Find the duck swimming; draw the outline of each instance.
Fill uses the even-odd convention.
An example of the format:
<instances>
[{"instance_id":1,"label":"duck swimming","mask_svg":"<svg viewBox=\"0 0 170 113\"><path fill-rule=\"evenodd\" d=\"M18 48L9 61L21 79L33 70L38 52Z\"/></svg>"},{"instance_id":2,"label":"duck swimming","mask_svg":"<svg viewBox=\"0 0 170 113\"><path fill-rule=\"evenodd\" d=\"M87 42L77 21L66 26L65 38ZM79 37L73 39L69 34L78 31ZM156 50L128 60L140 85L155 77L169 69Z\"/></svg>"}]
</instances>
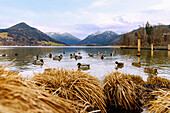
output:
<instances>
[{"instance_id":1,"label":"duck swimming","mask_svg":"<svg viewBox=\"0 0 170 113\"><path fill-rule=\"evenodd\" d=\"M82 59L82 56L79 56L75 55L75 59L77 60L78 59Z\"/></svg>"},{"instance_id":2,"label":"duck swimming","mask_svg":"<svg viewBox=\"0 0 170 113\"><path fill-rule=\"evenodd\" d=\"M47 54L46 57L48 58L52 58L52 54L50 53L51 54Z\"/></svg>"},{"instance_id":3,"label":"duck swimming","mask_svg":"<svg viewBox=\"0 0 170 113\"><path fill-rule=\"evenodd\" d=\"M85 64L77 63L78 69L86 70L90 69L90 64Z\"/></svg>"},{"instance_id":4,"label":"duck swimming","mask_svg":"<svg viewBox=\"0 0 170 113\"><path fill-rule=\"evenodd\" d=\"M79 52L78 54L80 55L82 53Z\"/></svg>"},{"instance_id":5,"label":"duck swimming","mask_svg":"<svg viewBox=\"0 0 170 113\"><path fill-rule=\"evenodd\" d=\"M157 74L158 73L156 68L144 68L144 72L147 73Z\"/></svg>"},{"instance_id":6,"label":"duck swimming","mask_svg":"<svg viewBox=\"0 0 170 113\"><path fill-rule=\"evenodd\" d=\"M53 57L53 60L59 60L59 61L64 57L61 55L59 56L57 56Z\"/></svg>"},{"instance_id":7,"label":"duck swimming","mask_svg":"<svg viewBox=\"0 0 170 113\"><path fill-rule=\"evenodd\" d=\"M105 56L103 54L101 57L102 61L103 60Z\"/></svg>"},{"instance_id":8,"label":"duck swimming","mask_svg":"<svg viewBox=\"0 0 170 113\"><path fill-rule=\"evenodd\" d=\"M4 54L0 55L0 56L4 57L9 56L7 54Z\"/></svg>"},{"instance_id":9,"label":"duck swimming","mask_svg":"<svg viewBox=\"0 0 170 113\"><path fill-rule=\"evenodd\" d=\"M34 55L32 59L37 60L39 59L39 56L37 54L35 57Z\"/></svg>"},{"instance_id":10,"label":"duck swimming","mask_svg":"<svg viewBox=\"0 0 170 113\"><path fill-rule=\"evenodd\" d=\"M39 59L41 60L34 60L33 63L35 65L43 65L44 63L43 59Z\"/></svg>"},{"instance_id":11,"label":"duck swimming","mask_svg":"<svg viewBox=\"0 0 170 113\"><path fill-rule=\"evenodd\" d=\"M94 54L89 53L89 55L88 53L89 57L94 57Z\"/></svg>"},{"instance_id":12,"label":"duck swimming","mask_svg":"<svg viewBox=\"0 0 170 113\"><path fill-rule=\"evenodd\" d=\"M120 68L124 67L124 63L121 63L117 61L115 63L116 68Z\"/></svg>"},{"instance_id":13,"label":"duck swimming","mask_svg":"<svg viewBox=\"0 0 170 113\"><path fill-rule=\"evenodd\" d=\"M110 52L110 56L114 56L116 52L114 50L111 54Z\"/></svg>"},{"instance_id":14,"label":"duck swimming","mask_svg":"<svg viewBox=\"0 0 170 113\"><path fill-rule=\"evenodd\" d=\"M75 58L76 55L74 54L70 54L70 58Z\"/></svg>"},{"instance_id":15,"label":"duck swimming","mask_svg":"<svg viewBox=\"0 0 170 113\"><path fill-rule=\"evenodd\" d=\"M132 65L137 67L141 67L141 63L139 62L133 62Z\"/></svg>"}]
</instances>

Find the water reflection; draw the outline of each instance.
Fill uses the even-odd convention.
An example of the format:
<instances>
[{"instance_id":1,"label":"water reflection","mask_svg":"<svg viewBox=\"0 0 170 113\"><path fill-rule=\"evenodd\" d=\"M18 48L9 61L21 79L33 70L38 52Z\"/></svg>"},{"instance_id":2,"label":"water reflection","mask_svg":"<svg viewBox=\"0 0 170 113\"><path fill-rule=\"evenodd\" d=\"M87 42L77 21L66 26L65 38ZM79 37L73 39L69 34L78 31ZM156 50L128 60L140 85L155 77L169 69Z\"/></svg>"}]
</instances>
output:
<instances>
[{"instance_id":1,"label":"water reflection","mask_svg":"<svg viewBox=\"0 0 170 113\"><path fill-rule=\"evenodd\" d=\"M23 75L28 75L32 74L33 75L32 71L37 72L43 72L43 70L50 67L53 68L57 68L72 69L77 70L77 68L76 64L80 62L81 63L91 64L90 65L90 69L84 72L89 72L90 74L95 76L102 80L102 77L107 74L113 71L116 71L115 66L115 61L121 62L124 63L124 67L117 70L128 74L133 74L142 76L144 80L146 80L149 74L148 73L144 73L144 69L145 67L152 68L157 68L158 70L158 76L165 77L169 79L170 77L170 52L161 50L162 51L154 51L154 57L152 58L150 50L143 50L141 51L141 55L142 56L138 57L136 55L138 51L134 49L123 49L104 47L2 47L4 48L0 48L0 54L6 54L9 56L5 57L0 57L0 64L3 65L7 63L13 59L16 58L16 60L11 64L16 64L8 69L11 69L20 71ZM37 66L32 64L33 59L26 57L30 54L32 56L39 55L39 57L43 59L45 63L45 65L41 66ZM63 59L62 57L61 61L56 61L51 58L46 58L45 56L50 53L54 56L58 55L63 54ZM82 57L82 59L70 59L70 54L74 54L74 51L77 51L77 56L79 51L80 52ZM132 62L138 62L140 61L141 63L141 67L138 67L132 66ZM102 53L107 56L102 60L101 61L101 56L97 55L97 52L102 52ZM95 57L89 57L88 53L93 53ZM114 50L117 53L113 56L110 56L110 55ZM19 55L15 56L16 52ZM65 52L65 54L62 53Z\"/></svg>"}]
</instances>

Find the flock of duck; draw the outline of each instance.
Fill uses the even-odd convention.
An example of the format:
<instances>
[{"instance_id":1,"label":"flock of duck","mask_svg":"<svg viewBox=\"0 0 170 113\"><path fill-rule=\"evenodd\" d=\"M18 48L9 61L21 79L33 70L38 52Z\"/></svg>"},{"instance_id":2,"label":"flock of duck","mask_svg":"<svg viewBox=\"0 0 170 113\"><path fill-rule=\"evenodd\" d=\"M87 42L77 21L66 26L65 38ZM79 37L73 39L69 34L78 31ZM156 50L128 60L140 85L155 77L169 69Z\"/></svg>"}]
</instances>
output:
<instances>
[{"instance_id":1,"label":"flock of duck","mask_svg":"<svg viewBox=\"0 0 170 113\"><path fill-rule=\"evenodd\" d=\"M32 63L35 65L42 65L44 64L44 60L43 59L39 59L39 56L37 55L32 57L33 61ZM66 53L64 52L58 56L54 56L54 58L53 56L51 53L46 55L46 58L53 58L53 59L54 60L58 60L58 61L62 60L63 56ZM80 56L81 53L76 51L75 50L73 54L70 54L70 59L74 58L75 60L82 59L82 56ZM90 69L90 64L78 63L77 62L78 69L85 70ZM157 74L158 73L156 68L144 68L144 72L147 73ZM116 69L121 68L125 67L124 66L124 63L116 61L115 63L115 67ZM101 52L97 52L97 55L100 56L101 60L102 60L106 57L105 53L107 52L105 50L104 54ZM139 62L133 62L132 65L134 66L141 67L141 63ZM117 53L114 51L108 55L113 56ZM93 53L89 53L88 56L90 57L94 57L94 54ZM8 56L7 54L3 54L1 55L0 56L3 57ZM30 54L26 57L31 58L31 55ZM17 52L16 54L15 52L15 56L18 56ZM75 54L78 53L78 55Z\"/></svg>"}]
</instances>

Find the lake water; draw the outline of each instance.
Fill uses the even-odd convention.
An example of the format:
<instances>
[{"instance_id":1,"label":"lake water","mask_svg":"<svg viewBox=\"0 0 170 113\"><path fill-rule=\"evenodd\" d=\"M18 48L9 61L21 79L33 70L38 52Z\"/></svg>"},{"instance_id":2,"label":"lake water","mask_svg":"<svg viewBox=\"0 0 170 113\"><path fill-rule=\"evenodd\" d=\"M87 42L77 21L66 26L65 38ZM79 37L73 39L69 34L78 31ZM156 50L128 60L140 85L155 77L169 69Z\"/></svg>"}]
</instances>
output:
<instances>
[{"instance_id":1,"label":"lake water","mask_svg":"<svg viewBox=\"0 0 170 113\"><path fill-rule=\"evenodd\" d=\"M90 69L83 72L87 72L94 76L96 76L101 82L103 78L103 77L113 71L116 71L115 66L115 61L122 62L124 63L124 67L119 69L118 70L118 71L129 74L139 75L146 81L149 74L144 72L144 68L147 67L151 68L153 67L158 69L158 73L157 76L159 76L170 79L170 53L167 52L169 51L163 50L157 50L153 51L153 57L151 57L151 51L149 50L142 50L141 53L141 62L142 66L140 67L136 67L132 66L132 62L136 62L138 61L138 57L136 56L137 52L137 50L133 49L124 49L109 47L80 47L82 46L76 47L72 47L74 46L68 47L64 46L64 47L24 47L18 47L12 46L14 47L0 47L0 54L6 54L9 56L5 57L0 57L0 65L4 65L8 63L13 59L16 58L16 60L10 64L16 64L13 66L11 66L5 69L10 70L8 69L13 70L19 71L23 76L25 76L29 75L29 77L33 76L33 72L42 72L47 68L51 67L52 68L57 68L72 69L77 70L77 63L85 63L90 64ZM31 64L33 60L27 57L28 54L31 54L32 56L39 55L39 57L43 59L45 63L45 65L41 66ZM59 61L44 57L51 52L53 56L59 55L63 53L63 50L65 53L61 61ZM70 59L70 54L74 54L74 51L80 52L82 57L80 60ZM97 53L98 51L104 53L106 56L104 60L101 60L99 55L98 57ZM95 54L93 58L88 56L89 53L93 53ZM111 51L112 52L114 51L117 53L113 56L110 56ZM18 53L18 56L15 56L15 53Z\"/></svg>"}]
</instances>

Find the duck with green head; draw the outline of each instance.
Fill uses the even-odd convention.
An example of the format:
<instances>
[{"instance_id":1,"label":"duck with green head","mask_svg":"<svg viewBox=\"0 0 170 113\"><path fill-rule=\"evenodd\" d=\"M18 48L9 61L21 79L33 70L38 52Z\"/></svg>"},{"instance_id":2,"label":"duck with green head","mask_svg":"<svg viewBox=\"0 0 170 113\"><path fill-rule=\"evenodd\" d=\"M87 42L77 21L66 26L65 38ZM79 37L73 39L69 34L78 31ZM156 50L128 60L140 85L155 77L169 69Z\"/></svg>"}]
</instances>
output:
<instances>
[{"instance_id":1,"label":"duck with green head","mask_svg":"<svg viewBox=\"0 0 170 113\"><path fill-rule=\"evenodd\" d=\"M39 59L41 60L34 60L33 63L35 65L43 65L44 63L43 59Z\"/></svg>"},{"instance_id":2,"label":"duck with green head","mask_svg":"<svg viewBox=\"0 0 170 113\"><path fill-rule=\"evenodd\" d=\"M115 64L116 68L120 68L124 67L124 63L123 63L116 61Z\"/></svg>"},{"instance_id":3,"label":"duck with green head","mask_svg":"<svg viewBox=\"0 0 170 113\"><path fill-rule=\"evenodd\" d=\"M53 57L53 60L58 60L59 61L64 57L61 55L59 56L57 56Z\"/></svg>"},{"instance_id":4,"label":"duck with green head","mask_svg":"<svg viewBox=\"0 0 170 113\"><path fill-rule=\"evenodd\" d=\"M77 63L78 69L80 69L85 70L90 69L90 64L85 64Z\"/></svg>"}]
</instances>

